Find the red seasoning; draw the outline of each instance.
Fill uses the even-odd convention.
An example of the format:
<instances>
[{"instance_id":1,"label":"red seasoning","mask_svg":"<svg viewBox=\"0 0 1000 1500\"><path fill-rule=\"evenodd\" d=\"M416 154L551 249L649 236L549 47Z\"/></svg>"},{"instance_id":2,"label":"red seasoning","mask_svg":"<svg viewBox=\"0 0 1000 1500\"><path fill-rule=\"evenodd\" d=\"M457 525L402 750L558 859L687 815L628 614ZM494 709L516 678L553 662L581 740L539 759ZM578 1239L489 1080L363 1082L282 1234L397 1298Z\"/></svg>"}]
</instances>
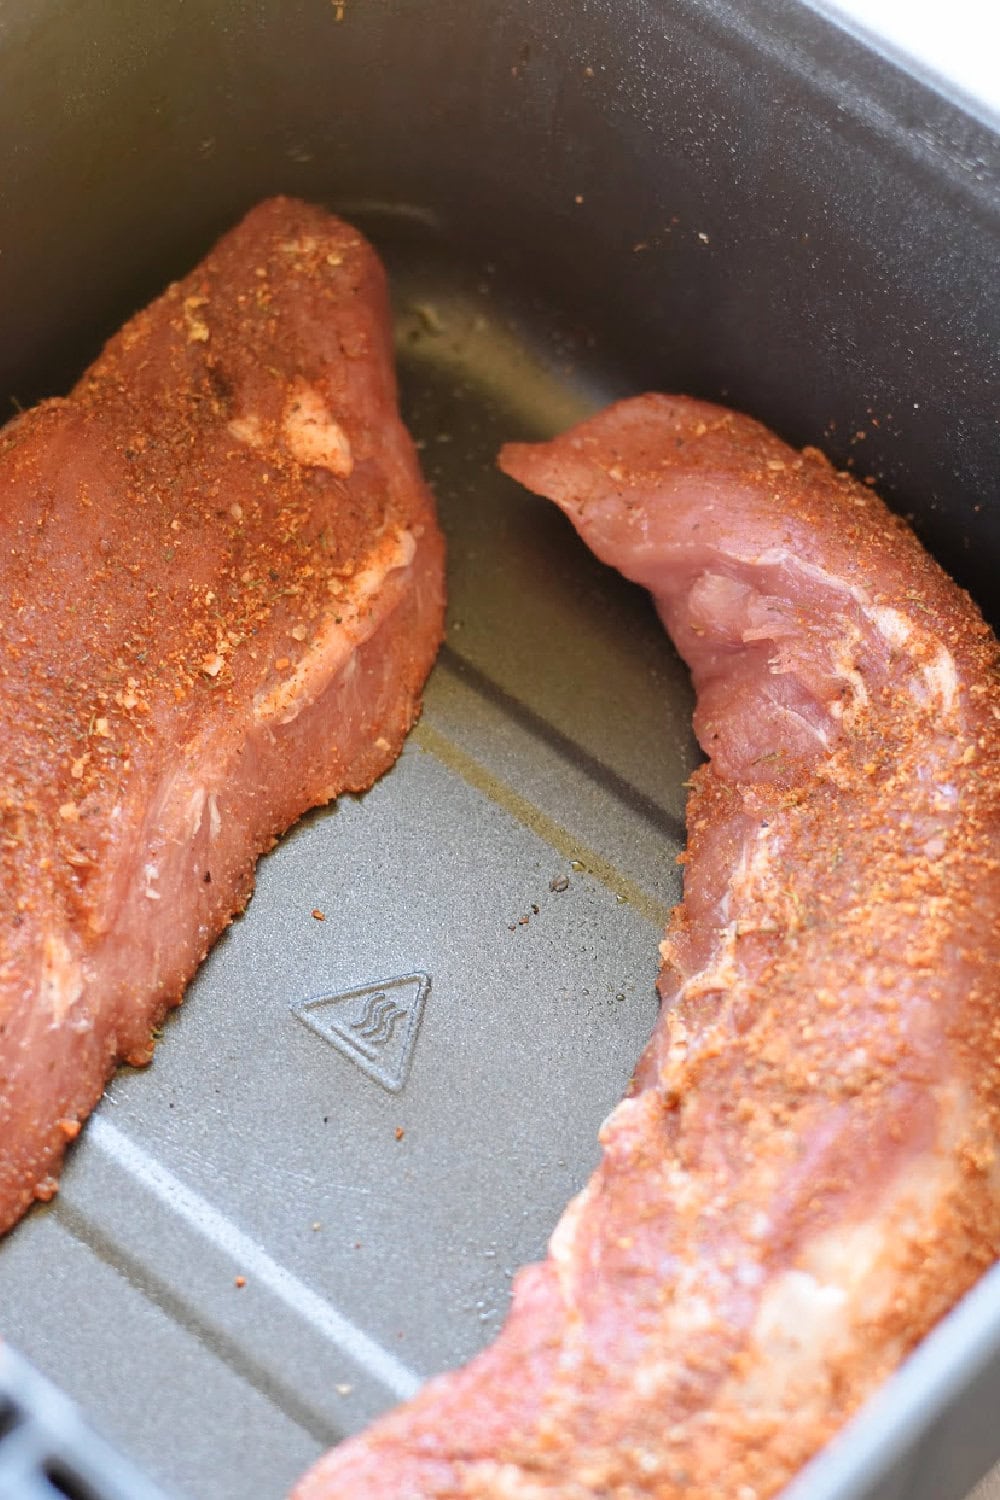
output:
<instances>
[{"instance_id":1,"label":"red seasoning","mask_svg":"<svg viewBox=\"0 0 1000 1500\"><path fill-rule=\"evenodd\" d=\"M661 948L661 1016L630 1093L601 1127L602 1162L553 1233L548 1261L518 1273L509 1318L497 1342L463 1370L431 1381L413 1401L322 1459L296 1490L297 1500L492 1497L769 1500L840 1426L1000 1253L1000 980L1000 682L997 643L971 603L865 486L837 472L816 452L796 453L750 419L701 403L652 395L616 406L548 444L507 446L502 469L559 504L597 555L650 590L697 688L695 727L708 760L692 777L683 896Z\"/></svg>"},{"instance_id":2,"label":"red seasoning","mask_svg":"<svg viewBox=\"0 0 1000 1500\"><path fill-rule=\"evenodd\" d=\"M5 915L0 997L0 1232L40 1194L50 1196L72 1123L87 1117L117 1060L149 1061L152 1034L224 927L250 896L256 859L304 811L341 793L365 789L392 764L417 713L421 688L442 633L443 546L413 447L397 413L386 280L374 252L356 230L321 209L279 198L260 205L191 273L123 327L69 395L21 414L0 431L0 894Z\"/></svg>"}]
</instances>

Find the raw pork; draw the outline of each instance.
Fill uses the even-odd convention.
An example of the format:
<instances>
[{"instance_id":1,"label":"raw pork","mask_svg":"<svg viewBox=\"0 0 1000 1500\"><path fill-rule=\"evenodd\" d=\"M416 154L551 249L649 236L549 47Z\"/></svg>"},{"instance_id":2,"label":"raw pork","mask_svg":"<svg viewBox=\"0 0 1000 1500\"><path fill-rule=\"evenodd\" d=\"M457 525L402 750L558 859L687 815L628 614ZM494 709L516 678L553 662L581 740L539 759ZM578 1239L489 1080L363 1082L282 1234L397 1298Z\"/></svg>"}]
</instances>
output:
<instances>
[{"instance_id":1,"label":"raw pork","mask_svg":"<svg viewBox=\"0 0 1000 1500\"><path fill-rule=\"evenodd\" d=\"M443 547L412 445L398 417L384 276L374 253L354 229L317 208L279 198L259 206L185 279L123 327L66 400L49 400L0 432L0 889L5 937L0 954L0 1230L9 1226L34 1199L51 1197L62 1152L95 1102L117 1060L148 1061L154 1031L219 933L250 896L256 859L307 808L369 785L392 763L413 720L442 628Z\"/></svg>"},{"instance_id":2,"label":"raw pork","mask_svg":"<svg viewBox=\"0 0 1000 1500\"><path fill-rule=\"evenodd\" d=\"M611 408L549 444L506 446L500 467L561 506L596 554L648 589L696 682L696 731L709 760L692 779L683 899L661 948L662 1015L630 1093L602 1127L603 1162L557 1226L546 1263L520 1272L508 1323L496 1343L461 1372L432 1380L415 1400L320 1461L296 1491L297 1500L641 1500L762 1500L778 1491L995 1258L1000 1247L1000 919L1000 705L996 643L974 607L871 492L809 450L799 455L751 420L696 401L650 395Z\"/></svg>"}]
</instances>

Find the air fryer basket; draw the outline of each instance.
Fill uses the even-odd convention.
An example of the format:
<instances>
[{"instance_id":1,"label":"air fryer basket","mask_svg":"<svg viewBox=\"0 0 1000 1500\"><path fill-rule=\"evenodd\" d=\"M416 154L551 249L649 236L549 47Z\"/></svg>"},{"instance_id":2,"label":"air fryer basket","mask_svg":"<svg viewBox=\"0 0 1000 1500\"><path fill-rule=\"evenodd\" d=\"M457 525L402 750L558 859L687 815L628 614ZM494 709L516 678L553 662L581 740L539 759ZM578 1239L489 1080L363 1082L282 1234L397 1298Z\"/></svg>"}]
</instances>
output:
<instances>
[{"instance_id":1,"label":"air fryer basket","mask_svg":"<svg viewBox=\"0 0 1000 1500\"><path fill-rule=\"evenodd\" d=\"M658 929L678 893L685 776L696 761L687 679L644 598L586 556L560 514L497 475L492 460L502 439L546 435L614 396L659 387L725 400L869 475L997 621L998 140L990 129L790 0L171 0L148 8L117 0L27 0L0 18L0 306L0 390L20 404L65 387L114 327L258 199L278 190L325 202L360 223L385 256L393 280L403 401L449 536L450 627L420 723L395 770L367 795L306 818L261 865L256 897L209 957L146 1073L120 1073L70 1159L59 1196L0 1243L0 1329L165 1491L192 1497L278 1496L318 1452L492 1338L503 1320L513 1268L541 1255L560 1210L596 1162L596 1127L620 1095L654 1021ZM957 1500L1000 1451L992 1420L1000 1381L1000 1281L989 1275L795 1493L811 1500ZM348 1020L383 1015L390 1000L399 1018L384 1046L352 1047ZM37 1494L11 1479L0 1399L0 1496ZM91 1469L79 1493L120 1494ZM20 1383L20 1426L38 1388Z\"/></svg>"}]
</instances>

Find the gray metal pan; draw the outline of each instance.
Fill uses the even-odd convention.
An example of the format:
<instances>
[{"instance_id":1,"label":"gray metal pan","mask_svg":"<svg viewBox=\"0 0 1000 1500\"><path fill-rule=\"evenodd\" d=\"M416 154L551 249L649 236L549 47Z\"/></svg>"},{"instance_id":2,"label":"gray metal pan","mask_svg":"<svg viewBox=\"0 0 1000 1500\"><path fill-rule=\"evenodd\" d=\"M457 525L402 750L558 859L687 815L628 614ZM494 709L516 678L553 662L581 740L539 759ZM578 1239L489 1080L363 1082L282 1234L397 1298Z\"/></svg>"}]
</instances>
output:
<instances>
[{"instance_id":1,"label":"gray metal pan","mask_svg":"<svg viewBox=\"0 0 1000 1500\"><path fill-rule=\"evenodd\" d=\"M513 1268L541 1255L560 1210L596 1161L596 1127L620 1095L653 1022L657 931L678 893L684 780L695 758L687 680L644 599L586 556L559 515L495 474L500 440L549 433L613 396L652 386L723 398L873 476L995 618L1000 532L995 492L1000 144L989 128L794 3L642 0L351 0L157 5L32 0L0 18L0 300L0 391L24 403L67 382L117 322L195 258L248 203L278 189L322 200L357 219L384 252L393 278L403 398L450 539L450 627L419 726L396 769L368 794L306 819L262 865L255 899L208 959L145 1074L120 1073L68 1164L59 1196L0 1243L0 1328L166 1491L192 1497L279 1496L317 1452L488 1341L502 1323ZM795 1493L813 1500L957 1500L1000 1451L988 1414L1000 1388L1000 1283L989 1276Z\"/></svg>"}]
</instances>

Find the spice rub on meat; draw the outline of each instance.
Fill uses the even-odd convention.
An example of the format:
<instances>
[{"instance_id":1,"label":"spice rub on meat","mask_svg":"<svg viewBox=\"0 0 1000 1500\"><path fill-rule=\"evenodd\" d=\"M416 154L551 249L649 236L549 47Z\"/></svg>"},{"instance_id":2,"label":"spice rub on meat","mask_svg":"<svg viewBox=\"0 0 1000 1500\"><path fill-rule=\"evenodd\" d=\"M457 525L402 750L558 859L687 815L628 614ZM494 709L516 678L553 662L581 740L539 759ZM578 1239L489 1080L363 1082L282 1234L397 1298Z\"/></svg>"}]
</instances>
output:
<instances>
[{"instance_id":1,"label":"spice rub on meat","mask_svg":"<svg viewBox=\"0 0 1000 1500\"><path fill-rule=\"evenodd\" d=\"M393 762L412 723L442 629L443 546L412 444L398 417L386 288L378 258L355 230L318 208L279 198L258 206L199 267L121 329L70 395L25 413L0 432L0 891L4 937L0 957L0 1230L54 1189L62 1152L99 1096L116 1060L148 1061L152 1032L223 928L249 898L256 858L304 811L345 791L363 791Z\"/></svg>"},{"instance_id":2,"label":"spice rub on meat","mask_svg":"<svg viewBox=\"0 0 1000 1500\"><path fill-rule=\"evenodd\" d=\"M561 506L594 553L649 589L697 687L696 730L709 761L692 778L684 893L662 945L662 1014L631 1091L602 1127L603 1161L555 1230L546 1263L520 1272L507 1325L496 1343L463 1371L432 1381L415 1400L321 1461L298 1487L297 1500L475 1497L479 1500L762 1500L777 1493L994 1259L1000 1248L1000 699L997 644L972 604L874 495L810 450L798 454L751 420L697 401L649 395L611 408L548 444L506 446L500 467Z\"/></svg>"}]
</instances>

